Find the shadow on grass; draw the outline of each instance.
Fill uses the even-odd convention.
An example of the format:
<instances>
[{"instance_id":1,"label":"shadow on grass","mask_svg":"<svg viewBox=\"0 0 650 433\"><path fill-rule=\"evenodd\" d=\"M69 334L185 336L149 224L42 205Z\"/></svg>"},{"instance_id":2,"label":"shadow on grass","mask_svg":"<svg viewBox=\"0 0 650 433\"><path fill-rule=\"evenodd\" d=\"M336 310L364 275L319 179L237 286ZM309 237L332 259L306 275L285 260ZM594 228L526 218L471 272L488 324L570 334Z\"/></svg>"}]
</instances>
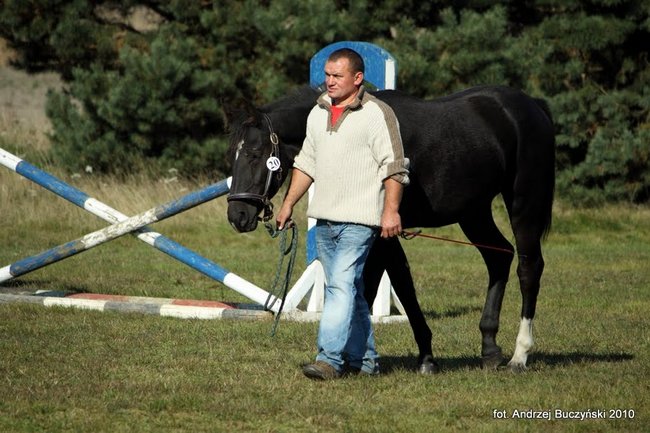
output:
<instances>
[{"instance_id":1,"label":"shadow on grass","mask_svg":"<svg viewBox=\"0 0 650 433\"><path fill-rule=\"evenodd\" d=\"M427 311L423 311L425 318L431 320L437 320L447 318L454 318L462 316L468 314L482 311L482 307L478 306L460 306L462 307L457 307L441 312L433 311L431 310Z\"/></svg>"},{"instance_id":2,"label":"shadow on grass","mask_svg":"<svg viewBox=\"0 0 650 433\"><path fill-rule=\"evenodd\" d=\"M32 286L38 284L50 283L44 280L16 279L12 279L0 283L0 288L18 288Z\"/></svg>"},{"instance_id":3,"label":"shadow on grass","mask_svg":"<svg viewBox=\"0 0 650 433\"><path fill-rule=\"evenodd\" d=\"M559 353L534 352L531 356L531 367L534 368L535 364L539 363L551 367L562 367L580 364L605 363L616 363L630 361L634 359L634 355L627 353L617 353L603 354L579 352L573 352L565 354Z\"/></svg>"},{"instance_id":4,"label":"shadow on grass","mask_svg":"<svg viewBox=\"0 0 650 433\"><path fill-rule=\"evenodd\" d=\"M574 352L565 354L559 353L553 353L537 352L530 355L528 365L529 369L533 371L546 368L546 367L559 368L582 364L611 363L619 363L633 360L634 356L628 353L602 354L578 352ZM401 370L417 372L418 368L417 361L417 356L382 356L381 361L382 374L389 374ZM442 373L463 370L481 369L481 361L479 357L442 357L435 360L439 364ZM508 370L507 365L507 358L498 370Z\"/></svg>"},{"instance_id":5,"label":"shadow on grass","mask_svg":"<svg viewBox=\"0 0 650 433\"><path fill-rule=\"evenodd\" d=\"M47 286L49 282L37 280L13 279L0 283L0 293L7 294L30 295L34 294L38 290L37 286L43 285Z\"/></svg>"},{"instance_id":6,"label":"shadow on grass","mask_svg":"<svg viewBox=\"0 0 650 433\"><path fill-rule=\"evenodd\" d=\"M13 279L0 283L0 293L11 294L33 295L44 287L52 287L52 282L47 280L31 279ZM68 293L87 293L89 292L88 288L65 284L55 291L58 291Z\"/></svg>"},{"instance_id":7,"label":"shadow on grass","mask_svg":"<svg viewBox=\"0 0 650 433\"><path fill-rule=\"evenodd\" d=\"M380 361L382 374L390 374L397 371L410 371L417 372L418 368L416 355L408 356L392 356L382 356ZM481 367L480 359L471 357L458 357L454 358L434 358L441 368L441 372L479 368Z\"/></svg>"}]
</instances>

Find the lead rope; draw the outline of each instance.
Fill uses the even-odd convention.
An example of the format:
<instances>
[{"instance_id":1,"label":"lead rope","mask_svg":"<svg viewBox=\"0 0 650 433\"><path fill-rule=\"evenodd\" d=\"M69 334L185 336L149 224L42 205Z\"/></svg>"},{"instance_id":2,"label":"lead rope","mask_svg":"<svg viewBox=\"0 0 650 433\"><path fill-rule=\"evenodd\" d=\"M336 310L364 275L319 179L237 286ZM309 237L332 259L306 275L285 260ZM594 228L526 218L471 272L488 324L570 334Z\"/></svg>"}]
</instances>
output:
<instances>
[{"instance_id":1,"label":"lead rope","mask_svg":"<svg viewBox=\"0 0 650 433\"><path fill-rule=\"evenodd\" d=\"M265 310L270 310L280 298L281 302L272 327L271 336L275 335L276 331L288 291L295 261L298 239L297 229L295 224L290 224L290 226L282 230L277 230L268 221L264 225L272 238L280 237L279 246L279 261L274 280L269 291L269 294L264 305ZM287 247L287 235L291 228L291 239ZM289 256L285 268L285 258ZM271 301L272 297L276 298Z\"/></svg>"},{"instance_id":2,"label":"lead rope","mask_svg":"<svg viewBox=\"0 0 650 433\"><path fill-rule=\"evenodd\" d=\"M463 245L478 247L476 248L488 249L510 254L515 254L512 250L489 245L480 244L441 237L425 234L420 230L413 232L403 231L398 235L406 240L411 240L417 237L422 237L442 241L450 242ZM520 255L520 257L525 257L524 255Z\"/></svg>"}]
</instances>

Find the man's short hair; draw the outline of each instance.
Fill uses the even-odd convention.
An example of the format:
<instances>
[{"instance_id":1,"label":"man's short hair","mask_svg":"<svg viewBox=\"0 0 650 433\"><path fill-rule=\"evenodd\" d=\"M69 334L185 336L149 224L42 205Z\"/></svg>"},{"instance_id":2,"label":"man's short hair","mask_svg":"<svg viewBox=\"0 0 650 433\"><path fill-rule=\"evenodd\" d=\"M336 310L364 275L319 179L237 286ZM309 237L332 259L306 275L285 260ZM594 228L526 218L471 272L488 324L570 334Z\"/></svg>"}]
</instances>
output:
<instances>
[{"instance_id":1,"label":"man's short hair","mask_svg":"<svg viewBox=\"0 0 650 433\"><path fill-rule=\"evenodd\" d=\"M328 61L336 61L342 58L348 59L351 71L351 72L355 73L360 72L365 73L365 65L362 57L355 51L351 49L347 48L342 48L332 52L328 57Z\"/></svg>"}]
</instances>

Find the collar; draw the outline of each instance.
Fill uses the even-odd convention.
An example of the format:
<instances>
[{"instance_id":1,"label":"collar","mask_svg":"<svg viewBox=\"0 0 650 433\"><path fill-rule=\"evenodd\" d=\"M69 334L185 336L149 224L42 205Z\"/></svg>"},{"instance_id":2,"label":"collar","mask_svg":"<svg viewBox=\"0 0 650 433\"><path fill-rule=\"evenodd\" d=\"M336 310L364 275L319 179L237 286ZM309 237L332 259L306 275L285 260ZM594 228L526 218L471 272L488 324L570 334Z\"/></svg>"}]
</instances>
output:
<instances>
[{"instance_id":1,"label":"collar","mask_svg":"<svg viewBox=\"0 0 650 433\"><path fill-rule=\"evenodd\" d=\"M351 110L355 110L361 107L364 101L364 97L366 92L365 87L361 85L357 94L352 102L345 107ZM332 107L332 99L328 96L326 91L322 93L317 102L319 106L328 110Z\"/></svg>"}]
</instances>

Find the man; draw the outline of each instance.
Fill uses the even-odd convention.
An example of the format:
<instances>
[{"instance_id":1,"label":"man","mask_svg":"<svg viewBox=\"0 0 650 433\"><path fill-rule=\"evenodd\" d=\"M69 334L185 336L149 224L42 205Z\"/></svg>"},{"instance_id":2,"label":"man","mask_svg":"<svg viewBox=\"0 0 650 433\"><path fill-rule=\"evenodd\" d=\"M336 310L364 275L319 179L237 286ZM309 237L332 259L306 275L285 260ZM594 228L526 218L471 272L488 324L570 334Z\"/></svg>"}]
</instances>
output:
<instances>
[{"instance_id":1,"label":"man","mask_svg":"<svg viewBox=\"0 0 650 433\"><path fill-rule=\"evenodd\" d=\"M295 160L291 184L277 217L278 228L282 229L290 220L294 206L314 182L314 194L308 208L308 216L317 219L315 236L318 256L324 268L326 281L324 305L318 333L318 352L315 362L303 367L303 373L309 378L322 380L339 378L347 371L373 375L380 372L368 305L363 295L363 268L370 249L377 236L392 237L401 233L401 219L398 212L404 185L408 184L408 160L404 157L398 122L391 108L365 91L362 85L364 77L364 62L357 52L349 49L340 49L330 55L325 66L326 92L321 95L308 117L306 137L302 148Z\"/></svg>"}]
</instances>

